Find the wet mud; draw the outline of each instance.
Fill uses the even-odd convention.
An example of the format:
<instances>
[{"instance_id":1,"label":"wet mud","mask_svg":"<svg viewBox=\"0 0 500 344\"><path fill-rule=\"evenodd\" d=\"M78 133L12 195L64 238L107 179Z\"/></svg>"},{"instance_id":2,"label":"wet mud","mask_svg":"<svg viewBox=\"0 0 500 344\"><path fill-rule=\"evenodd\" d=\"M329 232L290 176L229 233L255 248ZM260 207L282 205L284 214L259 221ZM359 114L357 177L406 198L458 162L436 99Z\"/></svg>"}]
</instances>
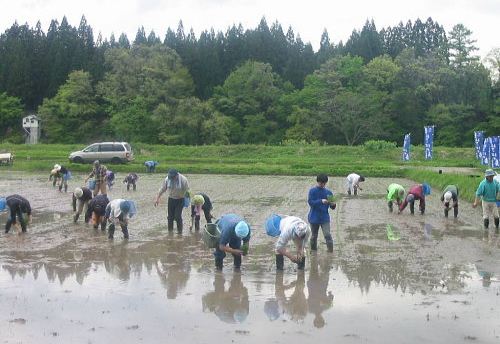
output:
<instances>
[{"instance_id":1,"label":"wet mud","mask_svg":"<svg viewBox=\"0 0 500 344\"><path fill-rule=\"evenodd\" d=\"M299 270L287 259L282 274L275 271L274 249L275 239L265 235L264 222L273 213L293 215L308 219L307 193L316 178L306 177L188 175L192 191L207 193L214 203L214 216L235 212L248 219L253 229L249 255L244 257L241 272L233 271L231 257L225 258L223 272L215 272L212 251L204 246L199 232L189 230L190 210L186 207L183 214L185 228L181 235L166 231L166 194L156 208L153 203L164 176L159 174L141 174L136 192L127 192L119 173L108 197L131 199L137 203L138 213L129 223L130 239L126 242L118 229L112 242L106 234L81 221L72 224L71 193L61 193L40 174L1 173L0 178L0 195L21 194L31 201L34 221L25 235L20 236L12 229L9 234L0 233L0 343L189 343L301 343L312 341L319 343L446 343L450 342L500 343L500 239L493 231L483 232L480 210L460 200L459 218L445 218L439 201L440 190L435 190L427 199L426 214L411 215L408 208L401 214L389 213L385 199L386 185L395 181L409 188L413 181L368 178L358 196L346 196L344 178L331 178L327 185L337 197L337 209L331 212L332 234L335 240L334 253L328 253L321 233L317 253L307 253L305 270ZM76 174L70 182L70 189L83 185L84 176ZM7 213L0 212L2 229Z\"/></svg>"}]
</instances>

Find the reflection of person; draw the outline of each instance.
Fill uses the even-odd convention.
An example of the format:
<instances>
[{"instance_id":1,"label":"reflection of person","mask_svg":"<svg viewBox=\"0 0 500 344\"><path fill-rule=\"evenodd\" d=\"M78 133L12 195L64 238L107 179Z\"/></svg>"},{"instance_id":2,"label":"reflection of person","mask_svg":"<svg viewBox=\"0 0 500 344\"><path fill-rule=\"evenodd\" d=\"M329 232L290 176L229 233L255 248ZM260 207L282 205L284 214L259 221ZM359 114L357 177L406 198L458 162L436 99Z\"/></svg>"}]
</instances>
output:
<instances>
[{"instance_id":1,"label":"reflection of person","mask_svg":"<svg viewBox=\"0 0 500 344\"><path fill-rule=\"evenodd\" d=\"M137 182L139 178L136 173L129 173L125 178L123 181L123 183L127 185L127 191L129 191L131 184L133 188L133 191L136 191L136 182Z\"/></svg>"},{"instance_id":2,"label":"reflection of person","mask_svg":"<svg viewBox=\"0 0 500 344\"><path fill-rule=\"evenodd\" d=\"M234 274L230 283L229 288L225 291L225 282L224 275L220 273L215 274L214 287L214 291L206 294L202 297L202 307L204 312L207 311L213 312L222 321L228 323L243 323L249 314L249 303L248 290L242 283L241 278L241 274Z\"/></svg>"},{"instance_id":3,"label":"reflection of person","mask_svg":"<svg viewBox=\"0 0 500 344\"><path fill-rule=\"evenodd\" d=\"M360 183L366 180L365 179L365 178L355 173L352 173L347 176L346 181L346 186L348 195L351 195L351 190L353 191L354 195L357 195L357 189L362 190L361 186L360 188Z\"/></svg>"},{"instance_id":4,"label":"reflection of person","mask_svg":"<svg viewBox=\"0 0 500 344\"><path fill-rule=\"evenodd\" d=\"M106 228L105 211L109 201L108 197L104 195L98 195L92 199L88 202L86 214L85 219L92 219L94 229L98 228L99 224L101 225L101 229L103 232Z\"/></svg>"},{"instance_id":5,"label":"reflection of person","mask_svg":"<svg viewBox=\"0 0 500 344\"><path fill-rule=\"evenodd\" d=\"M90 178L94 177L95 182L95 186L93 190L93 196L97 195L100 191L102 195L107 195L106 182L106 175L107 169L105 165L101 165L99 161L100 160L95 160L93 164L93 169L92 171L85 180L86 183Z\"/></svg>"},{"instance_id":6,"label":"reflection of person","mask_svg":"<svg viewBox=\"0 0 500 344\"><path fill-rule=\"evenodd\" d=\"M405 192L404 188L400 185L395 183L393 183L388 186L387 193L387 198L389 210L391 213L393 210L393 204L397 204L398 208L402 203L404 198Z\"/></svg>"},{"instance_id":7,"label":"reflection of person","mask_svg":"<svg viewBox=\"0 0 500 344\"><path fill-rule=\"evenodd\" d=\"M319 266L317 259L313 256L311 263L311 268L307 284L309 297L307 301L309 310L315 316L313 323L315 327L320 328L325 325L325 321L322 315L323 312L331 307L334 297L331 291L327 291L328 288L329 274L330 267L328 266L319 273Z\"/></svg>"},{"instance_id":8,"label":"reflection of person","mask_svg":"<svg viewBox=\"0 0 500 344\"><path fill-rule=\"evenodd\" d=\"M167 291L167 299L175 299L179 291L184 287L185 287L189 278L191 266L187 259L182 262L177 262L173 264L169 261L165 262L157 262L156 266L157 272L159 276L162 283Z\"/></svg>"},{"instance_id":9,"label":"reflection of person","mask_svg":"<svg viewBox=\"0 0 500 344\"><path fill-rule=\"evenodd\" d=\"M409 189L408 193L404 201L399 208L399 214L405 209L408 204L410 205L410 210L411 214L414 214L414 204L416 200L419 200L419 210L423 215L425 212L425 196L431 194L431 189L429 185L424 183L425 184L417 184L413 186Z\"/></svg>"},{"instance_id":10,"label":"reflection of person","mask_svg":"<svg viewBox=\"0 0 500 344\"><path fill-rule=\"evenodd\" d=\"M79 188L75 188L72 198L72 204L74 213L73 218L73 222L76 223L85 206L88 206L88 202L92 199L92 191L87 187L83 187ZM86 215L85 218L85 223L88 223L89 219ZM76 205L78 199L78 209Z\"/></svg>"},{"instance_id":11,"label":"reflection of person","mask_svg":"<svg viewBox=\"0 0 500 344\"><path fill-rule=\"evenodd\" d=\"M167 219L168 221L168 230L173 232L174 220L177 222L177 229L178 233L182 233L183 227L182 212L184 205L184 198L189 195L189 183L187 178L181 174L174 167L168 171L168 175L160 189L154 204L156 206L158 205L160 198L165 191L169 191L167 208L168 207Z\"/></svg>"},{"instance_id":12,"label":"reflection of person","mask_svg":"<svg viewBox=\"0 0 500 344\"><path fill-rule=\"evenodd\" d=\"M301 219L294 216L286 216L280 220L280 234L276 246L276 266L277 270L284 270L284 255L293 262L298 264L298 269L303 269L305 265L305 259L304 252L305 246L311 235L311 228ZM296 255L293 255L286 250L286 246L291 239L296 247Z\"/></svg>"},{"instance_id":13,"label":"reflection of person","mask_svg":"<svg viewBox=\"0 0 500 344\"><path fill-rule=\"evenodd\" d=\"M489 226L489 216L492 215L494 219L497 234L499 231L499 213L498 208L496 203L497 199L497 195L500 191L500 183L494 179L495 172L491 169L487 169L485 172L485 179L481 181L478 187L473 205L472 204L473 208L476 208L480 199L482 199L483 221L485 231Z\"/></svg>"},{"instance_id":14,"label":"reflection of person","mask_svg":"<svg viewBox=\"0 0 500 344\"><path fill-rule=\"evenodd\" d=\"M216 247L214 251L215 261L215 265L217 269L223 269L223 260L226 256L226 252L233 255L234 265L234 269L240 269L242 257L240 257L248 252L248 245L250 240L251 232L250 227L246 221L241 216L234 214L228 214L221 217L216 223L220 231L220 235L219 246ZM243 242L243 248L242 245L242 240Z\"/></svg>"},{"instance_id":15,"label":"reflection of person","mask_svg":"<svg viewBox=\"0 0 500 344\"><path fill-rule=\"evenodd\" d=\"M27 225L30 225L32 222L32 212L31 207L29 201L25 198L17 194L14 194L6 197L5 203L7 214L7 221L5 227L5 233L9 232L12 225L13 224L19 234L23 233L27 231ZM23 217L23 213L28 215L28 221L27 224ZM16 215L19 221L19 225L17 222Z\"/></svg>"},{"instance_id":16,"label":"reflection of person","mask_svg":"<svg viewBox=\"0 0 500 344\"><path fill-rule=\"evenodd\" d=\"M329 209L336 209L336 204L333 198L333 194L330 190L326 188L326 184L328 181L328 176L325 174L319 174L316 179L317 181L317 185L309 190L308 199L308 203L310 207L308 218L308 220L311 226L312 234L310 246L312 251L317 251L317 239L320 227L321 227L327 246L329 252L333 252L333 239L330 232L330 222Z\"/></svg>"},{"instance_id":17,"label":"reflection of person","mask_svg":"<svg viewBox=\"0 0 500 344\"><path fill-rule=\"evenodd\" d=\"M105 211L105 217L110 223L108 230L108 238L113 239L115 229L116 225L120 225L125 239L129 238L128 228L129 212L131 208L131 202L123 199L115 199L108 204Z\"/></svg>"},{"instance_id":18,"label":"reflection of person","mask_svg":"<svg viewBox=\"0 0 500 344\"><path fill-rule=\"evenodd\" d=\"M282 305L284 313L288 315L292 321L297 322L301 322L306 317L307 313L307 300L304 293L305 285L305 275L304 270L299 270L297 274L297 278L295 282L291 286L287 287L284 286L281 288L286 289L294 286L293 292L290 297L286 298ZM282 275L281 273L278 275ZM281 286L277 286L277 288Z\"/></svg>"},{"instance_id":19,"label":"reflection of person","mask_svg":"<svg viewBox=\"0 0 500 344\"><path fill-rule=\"evenodd\" d=\"M444 213L445 217L448 217L448 213L451 207L453 207L454 213L454 215L455 219L458 215L458 199L459 191L456 185L448 185L443 191L443 193L440 199L443 205L444 209Z\"/></svg>"},{"instance_id":20,"label":"reflection of person","mask_svg":"<svg viewBox=\"0 0 500 344\"><path fill-rule=\"evenodd\" d=\"M200 230L200 225L201 211L203 211L205 218L207 223L212 223L212 217L211 211L213 208L210 198L204 193L200 193L192 197L191 216L191 220L190 231L193 226L193 221L195 226L195 230Z\"/></svg>"}]
</instances>

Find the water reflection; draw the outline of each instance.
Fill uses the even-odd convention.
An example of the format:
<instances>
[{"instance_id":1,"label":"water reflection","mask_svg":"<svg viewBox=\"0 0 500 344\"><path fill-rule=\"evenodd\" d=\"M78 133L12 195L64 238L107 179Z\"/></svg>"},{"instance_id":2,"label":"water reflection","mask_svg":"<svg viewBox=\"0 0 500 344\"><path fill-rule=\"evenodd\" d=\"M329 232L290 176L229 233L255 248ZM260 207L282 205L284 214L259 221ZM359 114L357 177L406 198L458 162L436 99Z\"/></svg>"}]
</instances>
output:
<instances>
[{"instance_id":1,"label":"water reflection","mask_svg":"<svg viewBox=\"0 0 500 344\"><path fill-rule=\"evenodd\" d=\"M318 328L324 327L325 323L322 313L331 307L333 302L334 297L331 291L328 291L329 273L331 269L331 264L327 260L320 265L316 256L311 257L311 267L307 284L309 297L308 297L307 301L309 312L314 315L313 325Z\"/></svg>"},{"instance_id":2,"label":"water reflection","mask_svg":"<svg viewBox=\"0 0 500 344\"><path fill-rule=\"evenodd\" d=\"M225 289L225 285L226 281L223 273L217 271L214 275L214 291L209 292L202 296L202 308L203 312L212 312L222 321L228 323L243 323L249 314L249 300L248 291L241 281L241 273L235 272L232 276L228 289Z\"/></svg>"}]
</instances>

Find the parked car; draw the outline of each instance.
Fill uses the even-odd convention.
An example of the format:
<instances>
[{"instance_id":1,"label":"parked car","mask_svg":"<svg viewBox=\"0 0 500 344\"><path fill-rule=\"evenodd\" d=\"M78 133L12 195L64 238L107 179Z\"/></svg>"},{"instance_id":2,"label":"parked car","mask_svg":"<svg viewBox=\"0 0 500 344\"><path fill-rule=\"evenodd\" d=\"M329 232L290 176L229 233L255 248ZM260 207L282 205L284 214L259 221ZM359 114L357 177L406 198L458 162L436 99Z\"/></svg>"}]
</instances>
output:
<instances>
[{"instance_id":1,"label":"parked car","mask_svg":"<svg viewBox=\"0 0 500 344\"><path fill-rule=\"evenodd\" d=\"M109 162L113 164L119 164L134 161L132 148L128 142L102 142L92 144L82 150L71 153L68 158L70 162L79 163L91 163L96 160L103 162Z\"/></svg>"},{"instance_id":2,"label":"parked car","mask_svg":"<svg viewBox=\"0 0 500 344\"><path fill-rule=\"evenodd\" d=\"M12 165L14 161L14 157L13 154L5 152L6 153L0 153L0 165L4 165L2 164L8 165Z\"/></svg>"}]
</instances>

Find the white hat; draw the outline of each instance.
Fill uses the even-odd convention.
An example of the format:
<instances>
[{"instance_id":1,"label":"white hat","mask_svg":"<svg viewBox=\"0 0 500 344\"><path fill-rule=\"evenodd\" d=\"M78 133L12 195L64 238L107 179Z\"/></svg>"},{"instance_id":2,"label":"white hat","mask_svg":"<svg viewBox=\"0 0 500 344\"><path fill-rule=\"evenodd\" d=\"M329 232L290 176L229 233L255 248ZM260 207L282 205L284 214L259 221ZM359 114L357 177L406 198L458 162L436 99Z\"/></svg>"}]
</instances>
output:
<instances>
[{"instance_id":1,"label":"white hat","mask_svg":"<svg viewBox=\"0 0 500 344\"><path fill-rule=\"evenodd\" d=\"M83 190L80 188L75 188L74 193L75 197L78 198L82 197L83 193Z\"/></svg>"},{"instance_id":2,"label":"white hat","mask_svg":"<svg viewBox=\"0 0 500 344\"><path fill-rule=\"evenodd\" d=\"M55 170L59 171L61 169L61 165L57 164L55 164L54 167Z\"/></svg>"},{"instance_id":3,"label":"white hat","mask_svg":"<svg viewBox=\"0 0 500 344\"><path fill-rule=\"evenodd\" d=\"M447 191L444 195L444 201L445 203L449 203L452 197L452 195L451 191Z\"/></svg>"},{"instance_id":4,"label":"white hat","mask_svg":"<svg viewBox=\"0 0 500 344\"><path fill-rule=\"evenodd\" d=\"M297 236L301 238L305 236L307 234L308 230L308 225L303 221L299 221L301 222L297 222L295 226L295 232Z\"/></svg>"}]
</instances>

